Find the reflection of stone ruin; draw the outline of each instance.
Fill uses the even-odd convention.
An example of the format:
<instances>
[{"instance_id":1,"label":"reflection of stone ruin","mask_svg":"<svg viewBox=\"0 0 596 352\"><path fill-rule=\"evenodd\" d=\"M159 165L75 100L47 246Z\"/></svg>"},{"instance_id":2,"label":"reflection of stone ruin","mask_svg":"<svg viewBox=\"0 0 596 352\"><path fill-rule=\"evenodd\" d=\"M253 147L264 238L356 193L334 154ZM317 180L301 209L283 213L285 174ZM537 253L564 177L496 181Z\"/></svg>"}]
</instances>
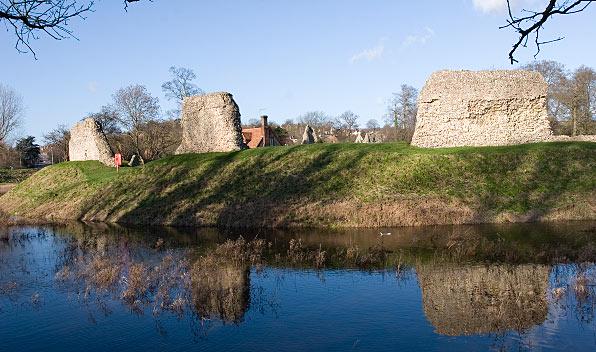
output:
<instances>
[{"instance_id":1,"label":"reflection of stone ruin","mask_svg":"<svg viewBox=\"0 0 596 352\"><path fill-rule=\"evenodd\" d=\"M69 152L69 157L70 161L76 161L97 160L109 166L114 166L113 152L109 145L106 137L99 123L92 118L88 118L74 125L70 131Z\"/></svg>"},{"instance_id":2,"label":"reflection of stone ruin","mask_svg":"<svg viewBox=\"0 0 596 352\"><path fill-rule=\"evenodd\" d=\"M427 318L435 328L437 333L453 336L490 333L526 329L544 322L547 316L547 303L546 296L550 267L530 265L510 266L473 266L463 267L422 265L416 269L422 293L424 310Z\"/></svg>"},{"instance_id":3,"label":"reflection of stone ruin","mask_svg":"<svg viewBox=\"0 0 596 352\"><path fill-rule=\"evenodd\" d=\"M214 318L219 318L225 321L236 322L241 321L249 306L250 292L249 281L250 283L250 273L248 267L240 267L230 264L217 264L207 267L203 267L193 275L192 290L193 304L196 310L201 316Z\"/></svg>"},{"instance_id":4,"label":"reflection of stone ruin","mask_svg":"<svg viewBox=\"0 0 596 352\"><path fill-rule=\"evenodd\" d=\"M182 128L182 142L176 152L177 154L190 153L217 152L227 152L240 150L244 148L239 108L234 100L232 95L228 93L213 93L205 95L189 97L184 99L183 105L181 122Z\"/></svg>"},{"instance_id":5,"label":"reflection of stone ruin","mask_svg":"<svg viewBox=\"0 0 596 352\"><path fill-rule=\"evenodd\" d=\"M541 75L536 72L513 70L500 71L441 71L433 73L426 83L419 97L417 121L411 145L423 147L490 146L519 144L535 142L561 140L570 140L569 136L553 137L548 120L547 103L547 84ZM579 136L575 140L596 140L590 136Z\"/></svg>"}]
</instances>

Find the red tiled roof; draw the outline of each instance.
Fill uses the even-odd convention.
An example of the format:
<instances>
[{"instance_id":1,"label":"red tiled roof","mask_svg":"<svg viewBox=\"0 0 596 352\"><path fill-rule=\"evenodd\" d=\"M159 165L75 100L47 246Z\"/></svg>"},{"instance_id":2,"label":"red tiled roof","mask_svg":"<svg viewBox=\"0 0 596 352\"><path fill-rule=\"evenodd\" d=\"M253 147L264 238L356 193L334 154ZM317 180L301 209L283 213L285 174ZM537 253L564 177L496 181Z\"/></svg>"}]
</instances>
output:
<instances>
[{"instance_id":1,"label":"red tiled roof","mask_svg":"<svg viewBox=\"0 0 596 352\"><path fill-rule=\"evenodd\" d=\"M248 147L252 149L253 148L261 147L265 145L270 146L269 142L263 144L263 131L262 127L256 127L252 128L243 128L242 131L243 138ZM272 136L275 141L275 145L280 145L279 141L273 130L270 126L266 126L269 135Z\"/></svg>"}]
</instances>

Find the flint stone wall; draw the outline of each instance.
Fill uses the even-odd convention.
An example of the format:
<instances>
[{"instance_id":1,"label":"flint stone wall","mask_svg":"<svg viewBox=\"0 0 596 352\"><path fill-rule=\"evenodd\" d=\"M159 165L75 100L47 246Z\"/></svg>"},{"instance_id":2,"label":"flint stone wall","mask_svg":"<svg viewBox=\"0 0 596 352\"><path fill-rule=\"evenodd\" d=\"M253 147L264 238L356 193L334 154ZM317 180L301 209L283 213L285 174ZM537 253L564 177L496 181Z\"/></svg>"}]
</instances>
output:
<instances>
[{"instance_id":1,"label":"flint stone wall","mask_svg":"<svg viewBox=\"0 0 596 352\"><path fill-rule=\"evenodd\" d=\"M223 92L190 97L184 99L181 123L182 129L182 140L181 144L175 154L191 153L220 152L236 151L246 148L243 142L239 108L234 100L232 94Z\"/></svg>"},{"instance_id":2,"label":"flint stone wall","mask_svg":"<svg viewBox=\"0 0 596 352\"><path fill-rule=\"evenodd\" d=\"M114 155L100 124L92 118L88 118L74 125L70 131L69 152L69 161L76 161L97 160L108 166L114 167Z\"/></svg>"},{"instance_id":3,"label":"flint stone wall","mask_svg":"<svg viewBox=\"0 0 596 352\"><path fill-rule=\"evenodd\" d=\"M417 122L411 145L422 147L491 146L519 144L552 140L552 131L548 122L547 101L547 85L543 77L537 72L514 70L494 71L441 71L433 73L419 95Z\"/></svg>"},{"instance_id":4,"label":"flint stone wall","mask_svg":"<svg viewBox=\"0 0 596 352\"><path fill-rule=\"evenodd\" d=\"M316 133L312 127L306 124L305 129L305 130L302 137L302 143L300 144L311 144L318 143L319 139Z\"/></svg>"}]
</instances>

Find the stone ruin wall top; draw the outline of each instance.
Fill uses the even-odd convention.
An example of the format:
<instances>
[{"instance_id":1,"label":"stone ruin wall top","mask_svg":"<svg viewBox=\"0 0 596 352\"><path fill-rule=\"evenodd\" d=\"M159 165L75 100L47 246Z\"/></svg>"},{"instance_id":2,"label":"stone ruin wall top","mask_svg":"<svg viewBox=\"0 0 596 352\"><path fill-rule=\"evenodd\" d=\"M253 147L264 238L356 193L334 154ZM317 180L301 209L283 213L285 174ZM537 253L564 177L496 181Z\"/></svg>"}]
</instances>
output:
<instances>
[{"instance_id":1,"label":"stone ruin wall top","mask_svg":"<svg viewBox=\"0 0 596 352\"><path fill-rule=\"evenodd\" d=\"M243 141L239 107L234 100L231 93L220 92L199 96L184 98L181 122L182 128L182 143L176 152L177 154L190 153L217 152L225 152L241 150L245 147Z\"/></svg>"},{"instance_id":2,"label":"stone ruin wall top","mask_svg":"<svg viewBox=\"0 0 596 352\"><path fill-rule=\"evenodd\" d=\"M426 83L419 97L417 122L412 144L421 147L445 147L466 146L509 145L552 140L552 132L549 124L546 104L547 94L547 84L541 75L536 72L516 70L503 70L499 71L441 71L433 73Z\"/></svg>"},{"instance_id":3,"label":"stone ruin wall top","mask_svg":"<svg viewBox=\"0 0 596 352\"><path fill-rule=\"evenodd\" d=\"M113 157L114 155L100 124L91 118L88 118L74 125L70 131L69 152L69 159L72 161L78 161L97 160L108 166L115 166Z\"/></svg>"}]
</instances>

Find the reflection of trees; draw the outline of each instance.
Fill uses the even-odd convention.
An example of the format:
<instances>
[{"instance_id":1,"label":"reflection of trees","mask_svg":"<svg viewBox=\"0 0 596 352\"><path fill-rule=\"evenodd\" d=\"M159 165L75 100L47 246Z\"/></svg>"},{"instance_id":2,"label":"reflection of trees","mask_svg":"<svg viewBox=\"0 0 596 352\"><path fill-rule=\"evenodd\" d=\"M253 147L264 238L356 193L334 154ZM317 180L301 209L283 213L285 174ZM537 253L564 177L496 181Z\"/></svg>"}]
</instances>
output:
<instances>
[{"instance_id":1,"label":"reflection of trees","mask_svg":"<svg viewBox=\"0 0 596 352\"><path fill-rule=\"evenodd\" d=\"M208 254L191 264L192 253L187 251L162 250L130 243L127 237L112 237L103 235L78 237L73 238L64 249L62 259L56 274L56 279L64 284L67 289L73 289L87 301L104 299L119 300L136 312L140 313L149 308L154 316L166 312L171 312L181 315L188 313L199 318L217 318L225 321L236 322L241 320L248 308L249 294L249 266L229 261L225 258L216 261L212 260L213 256Z\"/></svg>"},{"instance_id":2,"label":"reflection of trees","mask_svg":"<svg viewBox=\"0 0 596 352\"><path fill-rule=\"evenodd\" d=\"M421 289L425 314L438 333L452 336L501 332L509 330L523 330L544 322L548 311L546 295L550 268L542 265L526 265L512 266L504 265L482 266L441 266L421 265L416 268Z\"/></svg>"}]
</instances>

